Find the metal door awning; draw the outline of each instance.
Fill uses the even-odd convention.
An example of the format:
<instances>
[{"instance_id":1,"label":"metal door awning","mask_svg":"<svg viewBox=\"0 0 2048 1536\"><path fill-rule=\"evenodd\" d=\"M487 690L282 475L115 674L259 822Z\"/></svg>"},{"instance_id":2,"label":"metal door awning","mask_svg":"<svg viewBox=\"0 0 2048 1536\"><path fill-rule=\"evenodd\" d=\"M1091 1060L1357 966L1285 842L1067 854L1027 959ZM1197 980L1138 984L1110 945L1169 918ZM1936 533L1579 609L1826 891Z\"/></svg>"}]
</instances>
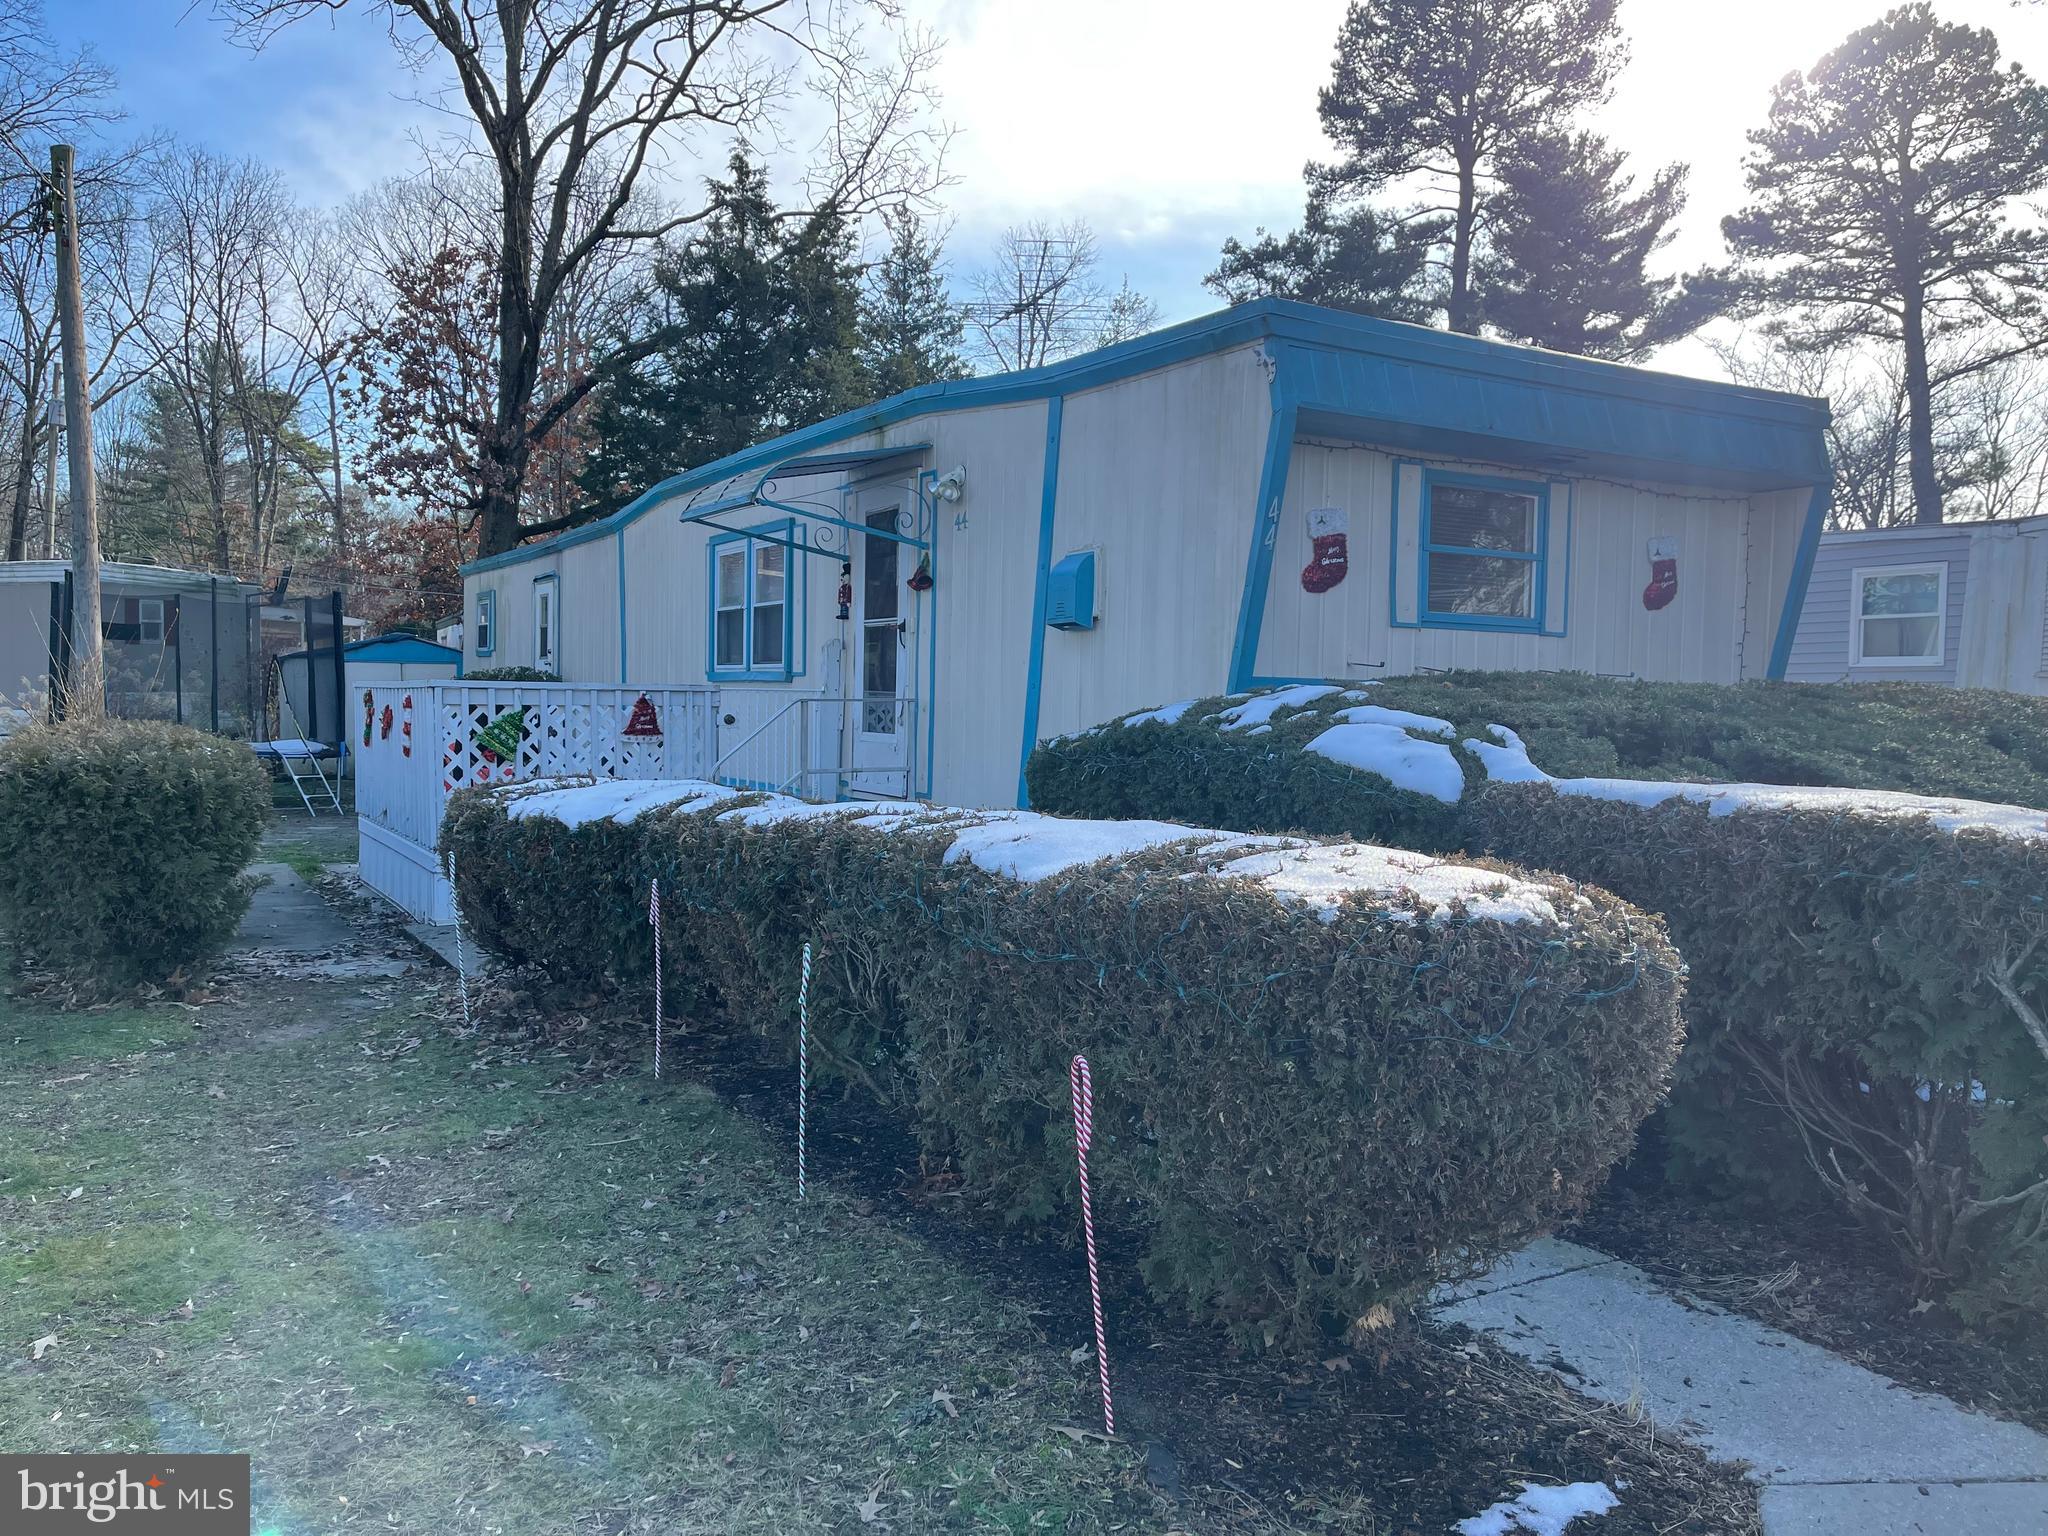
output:
<instances>
[{"instance_id":1,"label":"metal door awning","mask_svg":"<svg viewBox=\"0 0 2048 1536\"><path fill-rule=\"evenodd\" d=\"M804 477L875 468L892 462L920 458L930 450L926 442L877 448L851 449L798 456L772 464L744 489L732 490L745 476L726 482L721 494L702 504L686 506L679 515L680 522L698 524L715 531L736 534L797 551L838 559L845 558L843 539L855 534L887 539L920 550L930 550L929 540L923 534L928 521L920 515L913 520L913 533L854 522L821 508L777 500L771 493L778 478ZM841 531L841 538L827 548L761 531L735 527L717 519L752 507L763 507Z\"/></svg>"}]
</instances>

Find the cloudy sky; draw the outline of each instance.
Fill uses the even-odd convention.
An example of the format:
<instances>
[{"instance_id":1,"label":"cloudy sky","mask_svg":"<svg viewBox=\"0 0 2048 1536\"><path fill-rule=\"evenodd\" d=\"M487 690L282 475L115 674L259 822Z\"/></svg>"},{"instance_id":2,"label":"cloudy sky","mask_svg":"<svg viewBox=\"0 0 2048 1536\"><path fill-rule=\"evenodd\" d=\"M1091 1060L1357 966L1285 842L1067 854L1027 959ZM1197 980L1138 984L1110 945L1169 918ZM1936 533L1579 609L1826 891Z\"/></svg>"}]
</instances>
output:
<instances>
[{"instance_id":1,"label":"cloudy sky","mask_svg":"<svg viewBox=\"0 0 2048 1536\"><path fill-rule=\"evenodd\" d=\"M972 266L1003 226L1023 219L1083 217L1097 229L1111 280L1125 273L1175 320L1216 307L1199 283L1226 236L1290 224L1300 213L1302 164L1327 152L1314 115L1344 3L1334 0L904 0L909 14L944 37L943 114L957 129L951 156L954 263ZM67 39L91 44L118 73L131 122L275 163L309 202L334 202L417 161L410 135L437 127L368 7L292 28L257 55L228 43L203 0L58 0L51 21ZM1882 0L1625 0L1621 11L1633 58L1598 125L1646 166L1682 159L1692 166L1690 210L1668 260L1690 265L1718 255L1718 218L1740 201L1744 132L1762 119L1774 80L1813 61L1885 8ZM2048 5L2017 7L2008 0L1938 0L1943 18L1991 27L2037 78L2048 73ZM1713 371L1703 348L1688 344L1663 359L1667 366Z\"/></svg>"}]
</instances>

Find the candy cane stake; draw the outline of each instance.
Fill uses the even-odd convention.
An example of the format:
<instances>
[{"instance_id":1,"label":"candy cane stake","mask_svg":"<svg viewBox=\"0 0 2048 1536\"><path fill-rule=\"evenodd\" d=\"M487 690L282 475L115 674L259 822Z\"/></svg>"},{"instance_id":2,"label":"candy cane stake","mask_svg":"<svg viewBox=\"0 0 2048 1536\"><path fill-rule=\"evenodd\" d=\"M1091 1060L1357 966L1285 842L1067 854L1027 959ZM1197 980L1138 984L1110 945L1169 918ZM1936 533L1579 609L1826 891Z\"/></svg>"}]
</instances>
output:
<instances>
[{"instance_id":1,"label":"candy cane stake","mask_svg":"<svg viewBox=\"0 0 2048 1536\"><path fill-rule=\"evenodd\" d=\"M663 996L662 940L659 882L657 876L650 882L649 921L653 936L654 996L654 1052L653 1075L657 1081L662 1076L663 1026L664 1021Z\"/></svg>"},{"instance_id":2,"label":"candy cane stake","mask_svg":"<svg viewBox=\"0 0 2048 1536\"><path fill-rule=\"evenodd\" d=\"M456 962L465 1034L474 1032L469 992L467 985L466 955L462 917L458 898L454 903L454 930ZM447 856L447 877L453 893L456 882L456 863L452 850Z\"/></svg>"},{"instance_id":3,"label":"candy cane stake","mask_svg":"<svg viewBox=\"0 0 2048 1536\"><path fill-rule=\"evenodd\" d=\"M1089 1065L1084 1056L1076 1054L1070 1063L1070 1085L1076 1137L1080 1193L1105 1431L1106 1436L1115 1436L1106 1341L1106 1332L1093 1221L1087 1157L1092 1140L1092 1081Z\"/></svg>"},{"instance_id":4,"label":"candy cane stake","mask_svg":"<svg viewBox=\"0 0 2048 1536\"><path fill-rule=\"evenodd\" d=\"M808 1093L808 997L812 964L812 944L806 940L802 952L799 1003L799 1091L797 1137L797 1185L800 1202L807 1200L807 1117Z\"/></svg>"}]
</instances>

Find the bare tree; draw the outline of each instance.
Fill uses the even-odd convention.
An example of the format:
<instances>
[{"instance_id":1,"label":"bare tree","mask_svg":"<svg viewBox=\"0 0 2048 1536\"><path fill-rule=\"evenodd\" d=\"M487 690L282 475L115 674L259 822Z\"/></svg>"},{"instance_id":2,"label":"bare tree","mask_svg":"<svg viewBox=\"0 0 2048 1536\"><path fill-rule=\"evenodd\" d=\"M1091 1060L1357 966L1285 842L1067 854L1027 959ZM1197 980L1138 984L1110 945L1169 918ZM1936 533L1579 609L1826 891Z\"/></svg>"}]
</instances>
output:
<instances>
[{"instance_id":1,"label":"bare tree","mask_svg":"<svg viewBox=\"0 0 2048 1536\"><path fill-rule=\"evenodd\" d=\"M567 384L544 392L540 385L558 309L581 271L619 245L653 241L708 215L706 207L644 216L643 179L690 155L708 157L741 138L775 134L779 116L808 88L829 119L821 135L808 201L848 216L930 193L943 140L928 125L926 79L937 52L928 35L897 33L894 56L878 63L862 45L860 21L894 10L880 0L502 0L491 6L436 0L353 0L388 17L394 41L417 71L433 66L454 79L441 99L475 126L466 146L488 163L496 179L494 419L483 447L478 519L482 552L496 553L588 514L522 520L522 498L531 451L580 402L605 372L651 354L655 339L620 343ZM240 37L259 43L295 20L341 9L352 0L215 0Z\"/></svg>"},{"instance_id":2,"label":"bare tree","mask_svg":"<svg viewBox=\"0 0 2048 1536\"><path fill-rule=\"evenodd\" d=\"M1071 221L1056 225L1035 221L1007 229L996 246L992 263L972 275L965 313L971 338L984 365L998 371L1032 368L1124 336L1125 327L1149 328L1157 312L1126 283L1116 296L1106 294L1096 274L1099 258L1095 234L1085 222Z\"/></svg>"}]
</instances>

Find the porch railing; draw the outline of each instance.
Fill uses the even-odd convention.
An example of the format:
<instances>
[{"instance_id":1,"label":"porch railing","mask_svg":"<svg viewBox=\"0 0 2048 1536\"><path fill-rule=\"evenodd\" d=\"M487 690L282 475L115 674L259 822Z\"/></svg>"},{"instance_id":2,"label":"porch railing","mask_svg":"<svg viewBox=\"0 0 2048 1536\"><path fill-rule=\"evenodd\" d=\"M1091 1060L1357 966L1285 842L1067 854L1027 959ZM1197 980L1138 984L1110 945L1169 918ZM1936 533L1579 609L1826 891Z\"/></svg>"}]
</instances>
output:
<instances>
[{"instance_id":1,"label":"porch railing","mask_svg":"<svg viewBox=\"0 0 2048 1536\"><path fill-rule=\"evenodd\" d=\"M886 696L872 698L791 694L783 690L724 688L717 717L718 749L711 777L732 786L768 790L827 803L848 794L914 798L920 769L916 700Z\"/></svg>"}]
</instances>

